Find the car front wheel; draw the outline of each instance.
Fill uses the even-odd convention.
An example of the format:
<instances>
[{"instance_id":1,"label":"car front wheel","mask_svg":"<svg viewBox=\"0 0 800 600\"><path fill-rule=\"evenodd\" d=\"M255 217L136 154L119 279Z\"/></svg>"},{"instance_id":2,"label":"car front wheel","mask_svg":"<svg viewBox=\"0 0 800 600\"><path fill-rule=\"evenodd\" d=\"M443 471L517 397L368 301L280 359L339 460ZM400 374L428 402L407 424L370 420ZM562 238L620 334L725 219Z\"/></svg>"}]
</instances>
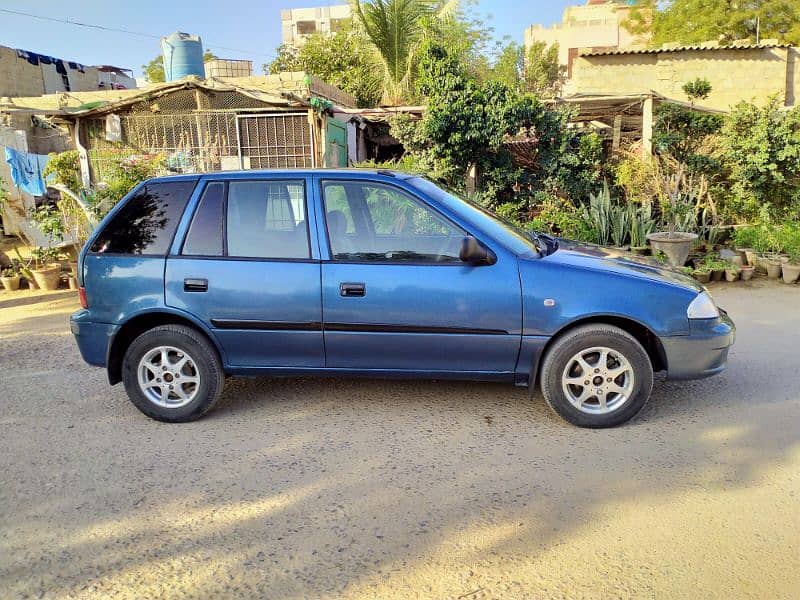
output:
<instances>
[{"instance_id":1,"label":"car front wheel","mask_svg":"<svg viewBox=\"0 0 800 600\"><path fill-rule=\"evenodd\" d=\"M653 382L653 372L650 360L642 345L632 336L618 327L601 324L592 324L575 328L556 339L543 361L541 375L541 386L543 394L550 407L564 419L577 426L592 428L612 427L630 420L644 407L651 393Z\"/></svg>"},{"instance_id":2,"label":"car front wheel","mask_svg":"<svg viewBox=\"0 0 800 600\"><path fill-rule=\"evenodd\" d=\"M165 325L148 330L135 339L126 351L123 361L123 381L129 398L140 411L153 419L169 422L184 422L199 418L213 407L222 392L224 376L216 351L204 337L192 328L180 325Z\"/></svg>"}]
</instances>

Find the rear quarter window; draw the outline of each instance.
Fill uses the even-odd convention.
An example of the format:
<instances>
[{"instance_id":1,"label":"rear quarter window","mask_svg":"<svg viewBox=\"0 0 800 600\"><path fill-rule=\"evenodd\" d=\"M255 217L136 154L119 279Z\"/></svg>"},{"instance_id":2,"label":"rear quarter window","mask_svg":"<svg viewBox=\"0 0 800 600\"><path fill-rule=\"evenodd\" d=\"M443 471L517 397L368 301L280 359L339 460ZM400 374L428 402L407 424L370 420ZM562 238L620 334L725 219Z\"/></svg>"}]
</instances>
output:
<instances>
[{"instance_id":1,"label":"rear quarter window","mask_svg":"<svg viewBox=\"0 0 800 600\"><path fill-rule=\"evenodd\" d=\"M166 255L175 233L178 224L196 184L196 180L147 183L138 190L111 219L93 242L90 252L103 254Z\"/></svg>"}]
</instances>

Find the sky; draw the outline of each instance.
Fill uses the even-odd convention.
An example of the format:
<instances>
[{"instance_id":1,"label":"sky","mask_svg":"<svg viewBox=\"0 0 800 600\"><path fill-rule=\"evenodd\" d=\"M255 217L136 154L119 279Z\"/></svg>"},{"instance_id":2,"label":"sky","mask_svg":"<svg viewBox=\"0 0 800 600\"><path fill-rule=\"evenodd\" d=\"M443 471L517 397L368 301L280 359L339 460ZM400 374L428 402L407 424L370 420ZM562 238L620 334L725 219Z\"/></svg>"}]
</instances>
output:
<instances>
[{"instance_id":1,"label":"sky","mask_svg":"<svg viewBox=\"0 0 800 600\"><path fill-rule=\"evenodd\" d=\"M109 64L134 70L136 76L141 75L141 66L160 53L158 38L178 30L202 36L204 47L222 58L254 60L254 72L261 73L260 66L275 56L275 48L280 44L280 9L344 3L335 0L280 0L276 1L228 0L219 1L185 0L75 0L68 2L61 0L0 0L0 45L28 50L86 64ZM477 6L472 10L494 28L497 39L509 38L522 42L524 28L533 23L552 24L560 21L562 11L567 5L584 3L580 0L477 0ZM25 12L49 18L74 21L140 33L147 36L118 33L4 13L2 9Z\"/></svg>"}]
</instances>

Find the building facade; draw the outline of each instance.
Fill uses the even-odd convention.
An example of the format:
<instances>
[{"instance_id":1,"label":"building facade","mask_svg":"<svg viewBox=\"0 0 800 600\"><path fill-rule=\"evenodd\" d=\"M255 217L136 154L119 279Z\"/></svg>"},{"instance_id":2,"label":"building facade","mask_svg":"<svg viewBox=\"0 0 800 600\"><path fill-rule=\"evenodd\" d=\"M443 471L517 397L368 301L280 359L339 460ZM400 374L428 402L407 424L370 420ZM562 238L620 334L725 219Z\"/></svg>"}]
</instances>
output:
<instances>
[{"instance_id":1,"label":"building facade","mask_svg":"<svg viewBox=\"0 0 800 600\"><path fill-rule=\"evenodd\" d=\"M582 48L605 49L625 49L633 47L638 43L636 38L623 27L630 10L630 2L626 0L587 0L585 5L567 7L563 14L561 23L548 27L541 25L531 25L525 30L524 39L526 48L536 42L543 42L548 45L559 44L559 62L567 68L569 78L572 63Z\"/></svg>"},{"instance_id":2,"label":"building facade","mask_svg":"<svg viewBox=\"0 0 800 600\"><path fill-rule=\"evenodd\" d=\"M337 5L307 8L285 9L281 11L282 31L282 44L298 47L302 45L307 37L315 33L333 33L345 22L351 18L352 12L349 3Z\"/></svg>"}]
</instances>

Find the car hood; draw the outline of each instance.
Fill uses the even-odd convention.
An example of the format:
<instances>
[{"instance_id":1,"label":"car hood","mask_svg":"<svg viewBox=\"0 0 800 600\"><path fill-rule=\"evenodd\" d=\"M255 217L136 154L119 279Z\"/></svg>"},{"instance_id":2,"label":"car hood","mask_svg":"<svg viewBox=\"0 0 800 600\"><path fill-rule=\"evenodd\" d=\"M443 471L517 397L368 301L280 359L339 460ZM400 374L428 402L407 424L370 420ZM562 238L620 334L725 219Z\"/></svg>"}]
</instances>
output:
<instances>
[{"instance_id":1,"label":"car hood","mask_svg":"<svg viewBox=\"0 0 800 600\"><path fill-rule=\"evenodd\" d=\"M690 277L672 267L666 266L651 258L635 255L618 249L605 247L592 244L562 239L558 239L558 250L542 259L546 261L583 268L604 271L616 274L653 280L696 291L702 291L704 287Z\"/></svg>"}]
</instances>

